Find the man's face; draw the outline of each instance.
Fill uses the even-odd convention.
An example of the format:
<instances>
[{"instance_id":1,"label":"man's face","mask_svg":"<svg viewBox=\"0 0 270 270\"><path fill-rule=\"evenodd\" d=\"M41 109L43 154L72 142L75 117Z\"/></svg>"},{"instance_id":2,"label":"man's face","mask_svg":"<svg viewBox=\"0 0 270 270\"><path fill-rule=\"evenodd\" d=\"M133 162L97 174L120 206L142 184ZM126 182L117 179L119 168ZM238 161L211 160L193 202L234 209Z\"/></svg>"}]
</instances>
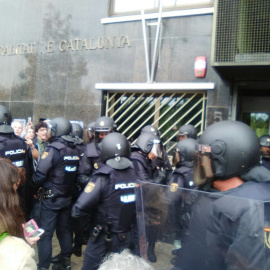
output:
<instances>
[{"instance_id":1,"label":"man's face","mask_svg":"<svg viewBox=\"0 0 270 270\"><path fill-rule=\"evenodd\" d=\"M270 147L262 146L261 145L261 150L263 155L269 156L270 154Z\"/></svg>"},{"instance_id":2,"label":"man's face","mask_svg":"<svg viewBox=\"0 0 270 270\"><path fill-rule=\"evenodd\" d=\"M107 132L102 132L98 133L99 138L102 139L109 133Z\"/></svg>"},{"instance_id":3,"label":"man's face","mask_svg":"<svg viewBox=\"0 0 270 270\"><path fill-rule=\"evenodd\" d=\"M47 138L48 132L47 128L43 127L41 127L36 133L38 139L42 141L47 141Z\"/></svg>"},{"instance_id":4,"label":"man's face","mask_svg":"<svg viewBox=\"0 0 270 270\"><path fill-rule=\"evenodd\" d=\"M14 129L14 133L18 136L21 136L22 130L23 132L23 127L22 123L16 121L12 123L12 128Z\"/></svg>"}]
</instances>

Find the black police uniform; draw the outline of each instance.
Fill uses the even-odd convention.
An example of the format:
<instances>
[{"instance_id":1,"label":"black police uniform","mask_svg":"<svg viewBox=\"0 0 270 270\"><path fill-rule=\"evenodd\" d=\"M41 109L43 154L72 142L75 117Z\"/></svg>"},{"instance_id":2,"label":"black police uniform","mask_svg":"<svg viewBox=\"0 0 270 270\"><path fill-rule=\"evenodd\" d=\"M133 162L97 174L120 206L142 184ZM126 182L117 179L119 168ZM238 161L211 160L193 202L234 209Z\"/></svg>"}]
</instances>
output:
<instances>
[{"instance_id":1,"label":"black police uniform","mask_svg":"<svg viewBox=\"0 0 270 270\"><path fill-rule=\"evenodd\" d=\"M73 253L78 256L81 256L81 246L86 242L84 239L88 240L89 236L89 224L88 226L89 217L85 217L82 219L72 219L72 224L74 235L74 242ZM84 154L86 147L86 146L81 138L75 138L75 145L79 152L81 159ZM74 204L80 195L82 191L82 187L78 184L78 180L75 184L73 196L73 204Z\"/></svg>"},{"instance_id":2,"label":"black police uniform","mask_svg":"<svg viewBox=\"0 0 270 270\"><path fill-rule=\"evenodd\" d=\"M71 220L70 214L72 203L72 194L80 157L78 149L75 147L74 142L70 142L60 138L55 138L47 147L38 164L34 180L37 185L42 185L44 199L42 200L41 209L40 225L45 231L38 242L39 256L39 267L45 268L49 268L52 254L52 240L54 231L56 228L56 232L61 248L61 253L62 257L70 257L72 252L72 243Z\"/></svg>"},{"instance_id":3,"label":"black police uniform","mask_svg":"<svg viewBox=\"0 0 270 270\"><path fill-rule=\"evenodd\" d=\"M84 259L83 270L89 269L93 270L98 268L101 261L105 256L107 252L119 252L126 248L130 248L133 242L132 229L136 221L135 196L134 187L137 177L133 168L129 167L123 170L117 170L105 165L104 165L94 173L85 188L83 192L73 207L72 212L73 217L79 217L91 212L92 216L91 225L93 232L93 234L88 242Z\"/></svg>"},{"instance_id":4,"label":"black police uniform","mask_svg":"<svg viewBox=\"0 0 270 270\"><path fill-rule=\"evenodd\" d=\"M267 159L262 157L261 162L262 166L263 166L269 170L270 170L270 159Z\"/></svg>"},{"instance_id":5,"label":"black police uniform","mask_svg":"<svg viewBox=\"0 0 270 270\"><path fill-rule=\"evenodd\" d=\"M23 186L19 185L18 192L20 199L21 206L24 212L27 220L31 211L31 199L32 195L30 185L30 179L32 172L30 164L32 164L32 154L30 149L25 142L26 140L18 136L13 133L0 133L0 156L7 159L11 160L14 165L20 168L24 168L26 173L26 182Z\"/></svg>"},{"instance_id":6,"label":"black police uniform","mask_svg":"<svg viewBox=\"0 0 270 270\"><path fill-rule=\"evenodd\" d=\"M101 161L100 156L100 151L95 141L90 142L92 143L87 144L85 149L84 154L82 157L78 171L78 183L83 187L86 185L89 178L92 174L95 171L100 168L103 164Z\"/></svg>"},{"instance_id":7,"label":"black police uniform","mask_svg":"<svg viewBox=\"0 0 270 270\"><path fill-rule=\"evenodd\" d=\"M262 168L256 167L245 174L240 176L246 182L238 187L218 194L231 195L229 196L220 197L213 193L200 194L199 198L194 207L190 224L189 234L186 238L176 262L176 268L172 269L191 270L199 269L204 270L223 270L234 269L265 270L270 268L270 253L268 236L264 235L269 229L270 213L269 204L265 205L264 211L253 201L247 201L232 197L238 197L269 202L270 198L270 179L269 172ZM261 229L259 221L264 217L265 227L265 232Z\"/></svg>"}]
</instances>

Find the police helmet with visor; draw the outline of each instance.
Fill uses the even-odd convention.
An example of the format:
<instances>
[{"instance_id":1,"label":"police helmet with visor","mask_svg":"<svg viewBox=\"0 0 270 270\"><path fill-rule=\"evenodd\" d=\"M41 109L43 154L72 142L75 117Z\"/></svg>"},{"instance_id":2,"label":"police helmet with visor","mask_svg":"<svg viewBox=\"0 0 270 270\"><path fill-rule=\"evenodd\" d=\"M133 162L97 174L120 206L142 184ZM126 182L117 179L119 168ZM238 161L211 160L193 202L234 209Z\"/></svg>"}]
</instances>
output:
<instances>
[{"instance_id":1,"label":"police helmet with visor","mask_svg":"<svg viewBox=\"0 0 270 270\"><path fill-rule=\"evenodd\" d=\"M101 143L100 149L101 147L101 160L105 163L112 168L120 170L126 169L126 168L131 166L132 163L129 159L131 152L130 145L128 141L124 135L114 132L116 133L111 133L105 136Z\"/></svg>"},{"instance_id":2,"label":"police helmet with visor","mask_svg":"<svg viewBox=\"0 0 270 270\"><path fill-rule=\"evenodd\" d=\"M58 117L53 119L52 119L49 124L49 133L51 138L60 137L68 135L70 135L72 131L72 126L70 122L66 119L62 117Z\"/></svg>"},{"instance_id":3,"label":"police helmet with visor","mask_svg":"<svg viewBox=\"0 0 270 270\"><path fill-rule=\"evenodd\" d=\"M94 134L96 142L101 142L102 140L101 136L98 135L101 133L106 134L114 132L116 128L116 125L113 119L109 117L105 116L103 116L99 118L95 121L95 127Z\"/></svg>"},{"instance_id":4,"label":"police helmet with visor","mask_svg":"<svg viewBox=\"0 0 270 270\"><path fill-rule=\"evenodd\" d=\"M219 122L213 124L206 129L201 136L196 147L194 161L194 181L196 185L203 184L208 181L219 180L226 180L245 172L259 164L260 160L260 148L257 136L253 130L247 125L238 121L227 120Z\"/></svg>"},{"instance_id":5,"label":"police helmet with visor","mask_svg":"<svg viewBox=\"0 0 270 270\"><path fill-rule=\"evenodd\" d=\"M261 147L261 151L262 157L266 159L270 159L270 135L263 135L259 138L259 142Z\"/></svg>"},{"instance_id":6,"label":"police helmet with visor","mask_svg":"<svg viewBox=\"0 0 270 270\"><path fill-rule=\"evenodd\" d=\"M176 166L184 162L189 162L193 161L194 157L195 148L197 143L197 141L193 139L189 138L187 138L187 139L179 141L176 145L176 146L173 153L173 165Z\"/></svg>"},{"instance_id":7,"label":"police helmet with visor","mask_svg":"<svg viewBox=\"0 0 270 270\"><path fill-rule=\"evenodd\" d=\"M177 141L179 141L183 139L190 138L195 139L196 141L197 137L197 132L196 128L192 125L190 124L186 124L188 125L183 125L179 130L177 136Z\"/></svg>"},{"instance_id":8,"label":"police helmet with visor","mask_svg":"<svg viewBox=\"0 0 270 270\"><path fill-rule=\"evenodd\" d=\"M76 123L71 123L72 127L72 131L71 134L73 137L80 138L82 139L83 137L83 129L80 124Z\"/></svg>"},{"instance_id":9,"label":"police helmet with visor","mask_svg":"<svg viewBox=\"0 0 270 270\"><path fill-rule=\"evenodd\" d=\"M147 133L142 133L138 138L135 144L135 147L139 148L144 154L152 154L158 158L164 159L163 158L163 146L162 146L160 138L152 133L149 133L145 132Z\"/></svg>"},{"instance_id":10,"label":"police helmet with visor","mask_svg":"<svg viewBox=\"0 0 270 270\"><path fill-rule=\"evenodd\" d=\"M160 136L160 132L159 131L156 127L151 125L146 125L148 126L144 126L141 130L141 134L146 132L151 133L152 133L157 136Z\"/></svg>"}]
</instances>

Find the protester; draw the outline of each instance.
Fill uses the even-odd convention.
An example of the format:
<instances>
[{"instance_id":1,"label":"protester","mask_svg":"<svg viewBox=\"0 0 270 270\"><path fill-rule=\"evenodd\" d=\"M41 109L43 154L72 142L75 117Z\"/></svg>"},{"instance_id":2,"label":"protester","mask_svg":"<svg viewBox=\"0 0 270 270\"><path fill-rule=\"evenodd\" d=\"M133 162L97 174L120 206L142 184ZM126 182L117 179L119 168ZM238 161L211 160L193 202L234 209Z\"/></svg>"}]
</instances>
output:
<instances>
[{"instance_id":1,"label":"protester","mask_svg":"<svg viewBox=\"0 0 270 270\"><path fill-rule=\"evenodd\" d=\"M22 223L24 223L24 214L20 206L19 198L16 191L22 178L24 177L21 170L16 167L7 159L0 158L0 269L7 270L33 270L37 269L36 264L33 258L35 254L34 250L29 245L24 238ZM35 239L33 243L39 239Z\"/></svg>"}]
</instances>

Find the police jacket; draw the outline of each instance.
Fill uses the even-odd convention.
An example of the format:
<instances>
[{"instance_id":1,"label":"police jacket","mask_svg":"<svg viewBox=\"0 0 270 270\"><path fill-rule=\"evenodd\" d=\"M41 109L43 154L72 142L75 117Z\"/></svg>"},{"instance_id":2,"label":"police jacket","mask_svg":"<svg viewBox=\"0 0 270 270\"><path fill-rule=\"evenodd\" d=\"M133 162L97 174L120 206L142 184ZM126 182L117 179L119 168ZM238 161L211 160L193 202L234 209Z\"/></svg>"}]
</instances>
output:
<instances>
[{"instance_id":1,"label":"police jacket","mask_svg":"<svg viewBox=\"0 0 270 270\"><path fill-rule=\"evenodd\" d=\"M133 151L131 154L130 159L132 162L135 170L138 176L139 180L144 181L148 181L153 182L153 171L151 163L151 161L148 157L148 156L138 151Z\"/></svg>"},{"instance_id":2,"label":"police jacket","mask_svg":"<svg viewBox=\"0 0 270 270\"><path fill-rule=\"evenodd\" d=\"M270 159L262 158L261 162L262 166L263 166L269 170L270 170Z\"/></svg>"},{"instance_id":3,"label":"police jacket","mask_svg":"<svg viewBox=\"0 0 270 270\"><path fill-rule=\"evenodd\" d=\"M84 153L81 158L80 165L78 171L78 181L80 185L84 187L88 181L93 172L100 168L103 164L101 161L100 156L100 151L95 141L90 142L92 143L87 144Z\"/></svg>"},{"instance_id":4,"label":"police jacket","mask_svg":"<svg viewBox=\"0 0 270 270\"><path fill-rule=\"evenodd\" d=\"M18 136L17 136L13 133L0 133L0 155L1 157L10 159L15 166L25 168L27 172L28 170L29 158L31 158L32 157L31 152L29 148L25 142L26 140Z\"/></svg>"},{"instance_id":5,"label":"police jacket","mask_svg":"<svg viewBox=\"0 0 270 270\"><path fill-rule=\"evenodd\" d=\"M182 270L187 269L191 270L195 269L208 270L233 270L237 269L262 270L270 269L269 252L270 243L269 239L270 223L269 215L270 211L268 202L262 208L262 203L253 200L266 201L270 202L270 178L269 173L264 167L257 167L240 176L246 182L238 187L225 192L207 193L198 194L198 199L194 207L189 228L189 234L186 238L182 246L181 252L177 260L176 266ZM217 193L230 196L216 196ZM236 197L251 199L251 200L242 200Z\"/></svg>"},{"instance_id":6,"label":"police jacket","mask_svg":"<svg viewBox=\"0 0 270 270\"><path fill-rule=\"evenodd\" d=\"M129 167L123 170L116 170L106 165L104 165L94 173L84 190L73 207L72 212L72 216L76 218L88 214L90 211L92 215L92 226L101 225L106 232L109 221L112 225L111 232L116 233L120 233L129 231L133 223L134 226L135 220L135 194L134 187L137 177L133 168Z\"/></svg>"},{"instance_id":7,"label":"police jacket","mask_svg":"<svg viewBox=\"0 0 270 270\"><path fill-rule=\"evenodd\" d=\"M171 178L170 180L170 184L174 183L178 185L178 187L187 188L192 188L193 184L193 162L183 162L178 166L177 166L173 172L172 180Z\"/></svg>"},{"instance_id":8,"label":"police jacket","mask_svg":"<svg viewBox=\"0 0 270 270\"><path fill-rule=\"evenodd\" d=\"M61 197L67 198L71 197L72 193L72 188L76 179L76 175L80 157L78 149L75 147L74 143L65 140L61 138L56 138L47 146L38 164L35 175L34 180L35 183L43 187L44 191L50 191L48 197L55 199Z\"/></svg>"}]
</instances>

